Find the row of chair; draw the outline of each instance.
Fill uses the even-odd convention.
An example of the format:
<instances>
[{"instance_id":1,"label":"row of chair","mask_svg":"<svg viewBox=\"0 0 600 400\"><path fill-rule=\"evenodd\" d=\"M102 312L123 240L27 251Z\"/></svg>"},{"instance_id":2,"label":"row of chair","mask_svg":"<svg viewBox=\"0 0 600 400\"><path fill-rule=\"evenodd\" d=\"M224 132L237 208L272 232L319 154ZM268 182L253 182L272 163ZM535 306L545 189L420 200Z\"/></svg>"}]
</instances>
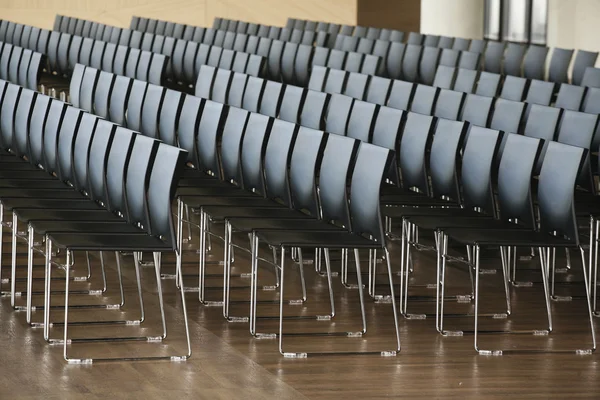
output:
<instances>
[{"instance_id":1,"label":"row of chair","mask_svg":"<svg viewBox=\"0 0 600 400\"><path fill-rule=\"evenodd\" d=\"M75 64L79 63L92 66L116 73L159 84L163 81L164 71L168 61L167 56L137 49L132 49L125 45L118 45L88 38L84 38L64 33L44 30L3 20L0 24L0 41L18 46L22 46L45 55L48 65L42 64L47 71L56 73L60 75L70 75Z\"/></svg>"},{"instance_id":2,"label":"row of chair","mask_svg":"<svg viewBox=\"0 0 600 400\"><path fill-rule=\"evenodd\" d=\"M458 92L398 81L378 82L374 85L367 85L367 93L364 97L365 85L360 93L334 89L331 83L345 82L335 76L346 72L315 67L314 73L319 79L312 79L308 90L297 87L275 83L220 70L204 67L201 71L196 87L196 95L307 126L368 141L375 132L386 129L386 122L378 122L377 116L391 114L382 110L392 108L453 120L468 121L475 125L543 139L547 141L555 140L588 149L599 146L600 135L596 134L598 126L598 113L591 114L556 108ZM595 193L589 160L579 182L582 186ZM321 91L329 91L332 96L322 96ZM366 101L353 100L348 95L361 99L365 97Z\"/></svg>"},{"instance_id":3,"label":"row of chair","mask_svg":"<svg viewBox=\"0 0 600 400\"><path fill-rule=\"evenodd\" d=\"M70 363L92 363L91 359L70 357L68 349L83 338L69 338L69 287L73 282L70 275L75 259L72 252L87 251L136 251L154 252L160 304L163 317L164 336L154 342L167 338L160 278L160 252L179 252L171 215L175 188L184 167L185 151L139 134L40 93L0 81L3 101L0 111L2 139L2 193L0 199L3 215L12 212L13 260L11 275L11 302L14 307L17 272L15 263L16 239L21 222L27 227L28 257L27 280L27 320L31 323L32 299L32 271L34 248L46 255L45 268L46 282L51 283L51 269L65 267L64 339L54 339L49 336L50 318L50 285L44 289L44 338L50 342L64 345L64 357ZM184 355L148 357L151 359L186 360L191 354L190 341L184 294L180 291L187 344ZM41 246L34 241L34 234L41 235L44 242ZM111 339L95 339L105 343Z\"/></svg>"},{"instance_id":4,"label":"row of chair","mask_svg":"<svg viewBox=\"0 0 600 400\"><path fill-rule=\"evenodd\" d=\"M289 227L288 229L294 230L292 225L287 224L293 221L293 222L300 225L300 222L289 219L285 219L285 217L276 217L277 212L272 209L257 211L258 206L254 206L246 205L241 212L239 209L242 203L242 202L235 202L235 206L226 199L219 200L225 202L228 206L209 206L205 203L201 203L197 206L202 209L202 214L211 216L211 220L225 218L230 222L228 226L241 229L242 231L247 232L245 226L255 226L265 223L256 219L256 215L260 215L260 218L269 220L269 226L273 226L273 224L277 223L281 226ZM490 169L493 164L493 160L497 151L500 136L498 132L496 131L491 131L484 128L472 128L469 133L469 139L467 139L467 146L465 149L466 159L463 159L463 168L469 171L477 170L485 173ZM300 233L294 232L287 233L291 236L285 236L283 232L279 230L271 234L267 233L255 232L254 236L255 240L266 241L267 243L274 244L278 247L289 247L284 243L293 243L292 247L302 245L303 247L322 246L324 238L329 238L329 240L323 243L336 243L333 245L327 245L331 247L338 247L347 246L356 248L365 246L369 247L374 245L364 242L364 244L357 241L353 242L351 245L346 241L340 239L336 240L334 239L338 235L312 232L304 232ZM404 125L402 137L405 137L406 143L400 146L401 152L404 147L404 152L400 153L406 155L407 164L400 170L410 171L408 160L409 154L423 154L423 159L425 159L427 151L415 152L413 147L412 149L410 145L413 135L418 135L415 137L428 136L424 133L430 131L425 127L435 125L435 120L434 118L413 113L407 113L408 116L406 124ZM491 159L490 159L488 168L481 168L481 164L476 167L465 160L481 160L481 149L476 145L469 146L469 142L476 143L490 143L490 137L488 134L495 132L495 141L492 143L498 143L491 146L493 150ZM447 132L455 132L465 134L467 125L463 122L454 122L448 121L440 125L436 135L442 136ZM519 136L513 135L509 135L506 141L505 150L512 157L515 153L515 151L523 146L521 141L514 142ZM547 160L555 160L560 159L560 153L564 151L563 149L569 147L554 143L549 145L547 153ZM400 121L398 121L398 129L388 129L391 125L388 123L385 131L387 135L399 135L400 127ZM297 354L295 353L289 353L284 351L280 341L280 351L286 356L291 357L308 355L304 353ZM288 242L279 240L274 236L277 235L293 238L296 241ZM512 165L513 171L520 171L523 173L527 174L526 169L521 168L521 165ZM287 158L287 152L283 151L279 147L279 151L281 159ZM256 330L255 325L253 326L251 321L251 332L259 337L260 335ZM367 201L361 201L361 207L370 204L374 204L373 200ZM248 221L249 215L253 216L252 222L248 225ZM258 256L258 250L254 251L253 260ZM459 154L460 146L456 146L456 150L455 154ZM338 173L338 179L345 181L345 175L340 177ZM546 177L542 186L546 187L548 180ZM282 132L286 131L282 128L286 125L279 125L281 133ZM533 167L532 165L529 172L529 182L531 179L531 171ZM215 120L212 126L216 126L220 123ZM395 144L399 137L396 137L397 138L390 141ZM537 139L523 138L527 144L527 140L535 140ZM379 195L377 195L375 203L379 203ZM443 150L448 153L448 147L443 147ZM583 156L583 150L580 150L579 157ZM427 142L427 140L421 141L420 139L417 143L422 143ZM283 333L283 328L280 324L280 333ZM453 129L449 129L453 124L457 125ZM517 153L516 158L519 159L523 159ZM253 246L252 247L254 249L258 249L259 245ZM255 273L255 267L253 264L253 277ZM401 164L403 159L401 155L399 161ZM428 121L428 124L423 125L423 121ZM578 159L576 163L578 167L580 162ZM224 260L229 260L228 256L225 256ZM281 321L283 321L283 315L280 314ZM384 209L384 214L390 210ZM280 170L287 170L287 168L280 168ZM279 179L279 183L286 180ZM288 211L282 212L282 213L287 215ZM380 110L383 114L384 107ZM446 120L440 119L439 123ZM427 210L422 210L422 212L427 213ZM255 307L255 301L252 302L253 306ZM229 113L231 113L233 109L229 109ZM274 165L271 161L268 165ZM211 170L215 170L215 167L211 167ZM491 172L488 177L494 175ZM351 197L355 191L351 191ZM484 160L488 160L487 155ZM343 158L338 158L338 162ZM321 186L321 190L323 190L324 186ZM225 177L229 179L230 175ZM321 175L325 172L321 171ZM419 201L423 201L423 199L419 199ZM205 218L201 217L201 221ZM202 250L199 254L203 254ZM251 316L253 312L251 308ZM225 231L226 233L228 228L227 227ZM283 284L283 277L281 281ZM404 114L402 111L400 114ZM244 179L242 182L246 182ZM425 199L425 205L427 202ZM435 158L437 161L438 157ZM356 204L356 199L354 201Z\"/></svg>"},{"instance_id":5,"label":"row of chair","mask_svg":"<svg viewBox=\"0 0 600 400\"><path fill-rule=\"evenodd\" d=\"M32 90L38 90L40 82L40 77L45 61L43 54L18 46L14 46L11 44L0 42L0 79L19 85Z\"/></svg>"}]
</instances>

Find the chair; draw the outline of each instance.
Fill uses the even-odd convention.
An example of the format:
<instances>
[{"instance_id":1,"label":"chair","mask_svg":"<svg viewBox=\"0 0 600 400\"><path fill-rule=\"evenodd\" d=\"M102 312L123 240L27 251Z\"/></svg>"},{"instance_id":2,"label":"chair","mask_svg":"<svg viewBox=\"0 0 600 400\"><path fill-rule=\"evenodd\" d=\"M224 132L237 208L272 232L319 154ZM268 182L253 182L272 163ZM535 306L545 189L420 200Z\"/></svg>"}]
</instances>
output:
<instances>
[{"instance_id":1,"label":"chair","mask_svg":"<svg viewBox=\"0 0 600 400\"><path fill-rule=\"evenodd\" d=\"M491 97L496 97L500 86L501 75L484 71L479 75L479 79L477 83L475 94L482 96Z\"/></svg>"},{"instance_id":2,"label":"chair","mask_svg":"<svg viewBox=\"0 0 600 400\"><path fill-rule=\"evenodd\" d=\"M474 94L467 94L460 118L461 121L467 121L474 125L482 127L487 127L489 123L494 102L494 98L490 97L485 97Z\"/></svg>"},{"instance_id":3,"label":"chair","mask_svg":"<svg viewBox=\"0 0 600 400\"><path fill-rule=\"evenodd\" d=\"M523 65L523 75L525 78L534 79L544 80L545 76L545 71L546 59L548 54L549 48L544 46L531 45L527 50L524 58Z\"/></svg>"},{"instance_id":4,"label":"chair","mask_svg":"<svg viewBox=\"0 0 600 400\"><path fill-rule=\"evenodd\" d=\"M505 46L505 42L489 42L487 45L484 56L483 65L483 70L489 72L498 74L502 73L502 63L504 56ZM475 41L471 41L471 45L472 47ZM469 51L473 51L471 48Z\"/></svg>"},{"instance_id":5,"label":"chair","mask_svg":"<svg viewBox=\"0 0 600 400\"><path fill-rule=\"evenodd\" d=\"M116 75L104 71L100 71L95 90L93 94L93 108L91 112L105 119L110 118L109 109L109 103L111 95L115 82Z\"/></svg>"},{"instance_id":6,"label":"chair","mask_svg":"<svg viewBox=\"0 0 600 400\"><path fill-rule=\"evenodd\" d=\"M395 79L403 79L403 61L405 50L405 44L398 42L392 42L389 48L387 59L387 72L390 78Z\"/></svg>"},{"instance_id":7,"label":"chair","mask_svg":"<svg viewBox=\"0 0 600 400\"><path fill-rule=\"evenodd\" d=\"M404 110L409 110L410 105L412 101L416 90L416 85L415 84L398 80L393 80L387 106L397 109Z\"/></svg>"},{"instance_id":8,"label":"chair","mask_svg":"<svg viewBox=\"0 0 600 400\"><path fill-rule=\"evenodd\" d=\"M586 68L594 66L598 57L598 52L593 52L582 50L578 50L573 63L573 66L571 83L575 85L580 85Z\"/></svg>"},{"instance_id":9,"label":"chair","mask_svg":"<svg viewBox=\"0 0 600 400\"><path fill-rule=\"evenodd\" d=\"M440 90L439 88L418 84L416 87L412 101L410 107L410 111L425 115L433 115L433 111L434 111Z\"/></svg>"},{"instance_id":10,"label":"chair","mask_svg":"<svg viewBox=\"0 0 600 400\"><path fill-rule=\"evenodd\" d=\"M455 121L459 119L460 112L462 109L466 94L461 92L454 91L446 89L440 89L438 97L436 102L435 109L432 114L433 116L447 119Z\"/></svg>"},{"instance_id":11,"label":"chair","mask_svg":"<svg viewBox=\"0 0 600 400\"><path fill-rule=\"evenodd\" d=\"M470 44L468 50L469 52L473 52L481 54L483 54L486 50L488 42L485 40L474 39L470 41Z\"/></svg>"},{"instance_id":12,"label":"chair","mask_svg":"<svg viewBox=\"0 0 600 400\"><path fill-rule=\"evenodd\" d=\"M300 45L296 54L294 65L294 72L296 83L300 86L307 86L312 75L310 72L312 61L313 51L313 47L305 45Z\"/></svg>"},{"instance_id":13,"label":"chair","mask_svg":"<svg viewBox=\"0 0 600 400\"><path fill-rule=\"evenodd\" d=\"M354 101L351 97L338 94L332 94L329 101L329 106L326 112L325 121L325 131L340 135L345 135L347 131L347 125Z\"/></svg>"},{"instance_id":14,"label":"chair","mask_svg":"<svg viewBox=\"0 0 600 400\"><path fill-rule=\"evenodd\" d=\"M341 93L348 96L353 97L357 99L363 100L370 80L370 75L356 73L354 72L349 72L347 80L345 86Z\"/></svg>"},{"instance_id":15,"label":"chair","mask_svg":"<svg viewBox=\"0 0 600 400\"><path fill-rule=\"evenodd\" d=\"M490 128L509 133L521 134L521 126L525 109L525 103L498 98L494 104L494 108L490 122ZM505 143L506 134L502 141L504 146ZM499 150L502 151L503 146Z\"/></svg>"},{"instance_id":16,"label":"chair","mask_svg":"<svg viewBox=\"0 0 600 400\"><path fill-rule=\"evenodd\" d=\"M424 40L425 40L425 35L413 32L410 32L407 39L406 44L409 45L409 44L421 46L422 45Z\"/></svg>"},{"instance_id":17,"label":"chair","mask_svg":"<svg viewBox=\"0 0 600 400\"><path fill-rule=\"evenodd\" d=\"M567 110L580 111L586 91L586 87L567 84L561 84L560 89L556 98L555 107L559 107Z\"/></svg>"},{"instance_id":18,"label":"chair","mask_svg":"<svg viewBox=\"0 0 600 400\"><path fill-rule=\"evenodd\" d=\"M512 76L506 76L499 97L503 99L520 102L524 100L525 94L527 92L531 81L525 78L516 77Z\"/></svg>"},{"instance_id":19,"label":"chair","mask_svg":"<svg viewBox=\"0 0 600 400\"><path fill-rule=\"evenodd\" d=\"M127 105L129 101L129 97L133 83L132 79L122 76L117 76L110 96L109 107L109 120L116 123L125 126Z\"/></svg>"},{"instance_id":20,"label":"chair","mask_svg":"<svg viewBox=\"0 0 600 400\"><path fill-rule=\"evenodd\" d=\"M550 143L556 140L559 123L561 119L563 110L559 108L550 107L542 105L531 104L529 108L529 116L525 121L523 132L525 136L542 139L542 147L538 161L534 169L534 175L539 175L541 169L548 145Z\"/></svg>"},{"instance_id":21,"label":"chair","mask_svg":"<svg viewBox=\"0 0 600 400\"><path fill-rule=\"evenodd\" d=\"M526 48L525 45L514 43L508 43L504 56L503 71L504 75L523 76L522 69L523 60ZM488 50L489 52L489 45Z\"/></svg>"},{"instance_id":22,"label":"chair","mask_svg":"<svg viewBox=\"0 0 600 400\"><path fill-rule=\"evenodd\" d=\"M281 73L283 81L287 83L294 84L295 82L294 68L295 64L295 59L298 49L298 44L289 42L285 42L281 63Z\"/></svg>"},{"instance_id":23,"label":"chair","mask_svg":"<svg viewBox=\"0 0 600 400\"><path fill-rule=\"evenodd\" d=\"M280 119L297 124L300 118L300 113L303 107L305 99L307 94L307 90L296 86L286 85L281 103L279 114Z\"/></svg>"},{"instance_id":24,"label":"chair","mask_svg":"<svg viewBox=\"0 0 600 400\"><path fill-rule=\"evenodd\" d=\"M550 62L548 70L548 81L558 83L556 84L565 83L569 83L568 71L574 51L570 49L554 48Z\"/></svg>"},{"instance_id":25,"label":"chair","mask_svg":"<svg viewBox=\"0 0 600 400\"><path fill-rule=\"evenodd\" d=\"M254 77L249 77L247 82L242 104L243 105L243 109L254 112L258 112L261 104L264 90L266 84L266 80L260 78Z\"/></svg>"},{"instance_id":26,"label":"chair","mask_svg":"<svg viewBox=\"0 0 600 400\"><path fill-rule=\"evenodd\" d=\"M345 66L346 62L346 59L350 53L339 50L333 49L329 53L329 57L328 57L326 66L330 68L341 70L343 69L346 70ZM364 55L359 55L362 56Z\"/></svg>"},{"instance_id":27,"label":"chair","mask_svg":"<svg viewBox=\"0 0 600 400\"><path fill-rule=\"evenodd\" d=\"M320 91L308 90L300 113L299 120L300 125L314 129L323 130L325 123L325 113L328 108L331 95Z\"/></svg>"},{"instance_id":28,"label":"chair","mask_svg":"<svg viewBox=\"0 0 600 400\"><path fill-rule=\"evenodd\" d=\"M371 53L372 55L380 58L380 64L378 72L377 70L377 75L386 77L389 75L388 70L388 54L389 54L392 42L383 40L376 40L373 49ZM400 68L400 64L403 52L403 46L402 48L399 61L398 62L398 68Z\"/></svg>"},{"instance_id":29,"label":"chair","mask_svg":"<svg viewBox=\"0 0 600 400\"><path fill-rule=\"evenodd\" d=\"M598 88L600 87L600 68L586 67L581 83L581 86L589 87Z\"/></svg>"},{"instance_id":30,"label":"chair","mask_svg":"<svg viewBox=\"0 0 600 400\"><path fill-rule=\"evenodd\" d=\"M453 88L456 76L456 68L443 65L439 65L437 69L435 77L432 86L438 87L442 89L451 89Z\"/></svg>"},{"instance_id":31,"label":"chair","mask_svg":"<svg viewBox=\"0 0 600 400\"><path fill-rule=\"evenodd\" d=\"M419 66L423 49L423 47L418 45L407 44L402 61L402 76L404 80L411 82L418 82L419 78Z\"/></svg>"},{"instance_id":32,"label":"chair","mask_svg":"<svg viewBox=\"0 0 600 400\"><path fill-rule=\"evenodd\" d=\"M212 83L212 86L209 99L222 104L227 104L227 100L229 95L229 92L233 75L232 71L228 70L220 69L216 69L216 74Z\"/></svg>"},{"instance_id":33,"label":"chair","mask_svg":"<svg viewBox=\"0 0 600 400\"><path fill-rule=\"evenodd\" d=\"M462 53L460 51L447 48L444 48L441 52L440 60L439 61L439 65L451 67L456 67L458 63L459 57Z\"/></svg>"},{"instance_id":34,"label":"chair","mask_svg":"<svg viewBox=\"0 0 600 400\"><path fill-rule=\"evenodd\" d=\"M381 70L382 66L381 60L378 56L370 55L365 55L359 70L360 73L370 75L375 75ZM347 63L347 70L354 72L358 72L349 68L348 65L350 59L349 55Z\"/></svg>"},{"instance_id":35,"label":"chair","mask_svg":"<svg viewBox=\"0 0 600 400\"><path fill-rule=\"evenodd\" d=\"M438 47L438 44L440 40L440 36L436 35L424 34L424 39L422 45L425 47ZM409 38L410 40L410 36L409 34Z\"/></svg>"},{"instance_id":36,"label":"chair","mask_svg":"<svg viewBox=\"0 0 600 400\"><path fill-rule=\"evenodd\" d=\"M432 85L435 77L435 73L440 60L441 49L434 47L423 47L422 55L420 60L418 74L420 82L426 85Z\"/></svg>"},{"instance_id":37,"label":"chair","mask_svg":"<svg viewBox=\"0 0 600 400\"><path fill-rule=\"evenodd\" d=\"M462 51L460 57L458 65L459 68L471 69L472 70L479 70L481 66L481 53L472 52L468 51Z\"/></svg>"},{"instance_id":38,"label":"chair","mask_svg":"<svg viewBox=\"0 0 600 400\"><path fill-rule=\"evenodd\" d=\"M368 88L366 92L365 99L368 102L381 105L386 105L387 101L391 88L392 81L389 79L377 76L370 77Z\"/></svg>"},{"instance_id":39,"label":"chair","mask_svg":"<svg viewBox=\"0 0 600 400\"><path fill-rule=\"evenodd\" d=\"M283 93L284 85L278 82L271 81L267 81L264 88L263 93L260 104L259 110L260 114L266 115L271 117L276 118L279 114Z\"/></svg>"},{"instance_id":40,"label":"chair","mask_svg":"<svg viewBox=\"0 0 600 400\"><path fill-rule=\"evenodd\" d=\"M373 48L375 44L375 39L360 38L357 47L355 51L360 53L367 54L372 54Z\"/></svg>"},{"instance_id":41,"label":"chair","mask_svg":"<svg viewBox=\"0 0 600 400\"><path fill-rule=\"evenodd\" d=\"M444 49L451 49L453 48L454 38L446 36L440 36L437 47Z\"/></svg>"},{"instance_id":42,"label":"chair","mask_svg":"<svg viewBox=\"0 0 600 400\"><path fill-rule=\"evenodd\" d=\"M531 104L536 104L548 106L550 105L552 97L554 90L554 84L550 82L546 82L538 80L531 80L527 94L524 101Z\"/></svg>"},{"instance_id":43,"label":"chair","mask_svg":"<svg viewBox=\"0 0 600 400\"><path fill-rule=\"evenodd\" d=\"M243 104L243 98L246 86L247 81L249 77L248 75L236 72L234 72L229 93L226 104L236 107L241 108Z\"/></svg>"},{"instance_id":44,"label":"chair","mask_svg":"<svg viewBox=\"0 0 600 400\"><path fill-rule=\"evenodd\" d=\"M470 43L470 39L460 38L454 38L454 43L453 41L452 49L462 51L468 51L469 49Z\"/></svg>"}]
</instances>

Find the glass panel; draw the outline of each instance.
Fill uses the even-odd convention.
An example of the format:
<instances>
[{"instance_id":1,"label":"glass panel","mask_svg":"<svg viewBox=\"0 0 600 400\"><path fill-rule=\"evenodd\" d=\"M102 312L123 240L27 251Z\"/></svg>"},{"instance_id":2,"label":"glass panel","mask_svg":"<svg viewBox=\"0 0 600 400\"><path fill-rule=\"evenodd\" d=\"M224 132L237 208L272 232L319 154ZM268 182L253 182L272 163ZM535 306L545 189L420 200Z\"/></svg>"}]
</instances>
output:
<instances>
[{"instance_id":1,"label":"glass panel","mask_svg":"<svg viewBox=\"0 0 600 400\"><path fill-rule=\"evenodd\" d=\"M517 42L527 42L529 35L529 17L528 0L504 0L503 30L503 35L502 40Z\"/></svg>"},{"instance_id":2,"label":"glass panel","mask_svg":"<svg viewBox=\"0 0 600 400\"><path fill-rule=\"evenodd\" d=\"M500 40L500 0L485 0L484 17L484 38L490 40Z\"/></svg>"},{"instance_id":3,"label":"glass panel","mask_svg":"<svg viewBox=\"0 0 600 400\"><path fill-rule=\"evenodd\" d=\"M532 6L531 29L531 42L535 44L546 45L547 21L547 6L548 0L532 0L533 2Z\"/></svg>"}]
</instances>

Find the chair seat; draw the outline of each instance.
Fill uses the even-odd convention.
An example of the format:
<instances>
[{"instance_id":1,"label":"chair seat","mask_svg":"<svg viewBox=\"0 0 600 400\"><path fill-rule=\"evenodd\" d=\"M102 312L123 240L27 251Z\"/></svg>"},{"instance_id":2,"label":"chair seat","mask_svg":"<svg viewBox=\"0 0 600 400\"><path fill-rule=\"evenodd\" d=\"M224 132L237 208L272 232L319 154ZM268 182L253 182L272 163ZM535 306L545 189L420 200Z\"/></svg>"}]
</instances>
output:
<instances>
[{"instance_id":1,"label":"chair seat","mask_svg":"<svg viewBox=\"0 0 600 400\"><path fill-rule=\"evenodd\" d=\"M42 189L5 188L0 188L0 200L7 197L41 198L56 199L87 199L84 195L77 191L71 188L71 190Z\"/></svg>"},{"instance_id":2,"label":"chair seat","mask_svg":"<svg viewBox=\"0 0 600 400\"><path fill-rule=\"evenodd\" d=\"M70 190L74 190L72 188L63 182L56 179L57 178L49 179L20 179L0 178L0 191L2 187L3 188L42 189Z\"/></svg>"},{"instance_id":3,"label":"chair seat","mask_svg":"<svg viewBox=\"0 0 600 400\"><path fill-rule=\"evenodd\" d=\"M247 206L211 206L203 206L203 211L207 213L212 221L222 221L228 218L241 217L270 218L290 218L294 219L307 218L315 218L295 210L290 209L274 202L273 201L271 206L267 205L259 207Z\"/></svg>"},{"instance_id":4,"label":"chair seat","mask_svg":"<svg viewBox=\"0 0 600 400\"><path fill-rule=\"evenodd\" d=\"M207 196L205 195L214 196L257 196L257 195L230 184L221 183L220 185L208 186L204 186L198 185L194 186L178 187L177 190L177 195L180 196Z\"/></svg>"},{"instance_id":5,"label":"chair seat","mask_svg":"<svg viewBox=\"0 0 600 400\"><path fill-rule=\"evenodd\" d=\"M65 233L73 232L80 233L100 233L104 234L108 233L119 234L123 233L132 234L147 234L147 232L132 225L123 220L123 221L44 221L30 221L30 226L39 234L45 235L52 232Z\"/></svg>"},{"instance_id":6,"label":"chair seat","mask_svg":"<svg viewBox=\"0 0 600 400\"><path fill-rule=\"evenodd\" d=\"M456 203L447 200L436 198L426 196L417 194L385 194L380 197L380 203L383 205L400 205L428 207L441 206L448 206L459 207Z\"/></svg>"},{"instance_id":7,"label":"chair seat","mask_svg":"<svg viewBox=\"0 0 600 400\"><path fill-rule=\"evenodd\" d=\"M407 217L406 220L422 229L430 230L434 230L450 228L464 228L487 229L514 230L527 229L527 227L503 221L495 220L488 215L474 216L469 216L465 217L461 216L447 215L449 216L415 216Z\"/></svg>"},{"instance_id":8,"label":"chair seat","mask_svg":"<svg viewBox=\"0 0 600 400\"><path fill-rule=\"evenodd\" d=\"M7 163L0 167L1 173L0 171L0 176L7 176L12 171L39 171L40 169L32 164L23 161L21 162L13 162Z\"/></svg>"},{"instance_id":9,"label":"chair seat","mask_svg":"<svg viewBox=\"0 0 600 400\"><path fill-rule=\"evenodd\" d=\"M103 209L101 206L89 199L50 199L28 198L3 198L2 203L6 211L7 210L32 208L35 209L39 208L56 209L79 209L94 210Z\"/></svg>"},{"instance_id":10,"label":"chair seat","mask_svg":"<svg viewBox=\"0 0 600 400\"><path fill-rule=\"evenodd\" d=\"M399 218L411 216L452 216L475 217L479 218L482 215L474 211L462 208L448 208L410 207L382 207L381 210L384 215L391 218Z\"/></svg>"},{"instance_id":11,"label":"chair seat","mask_svg":"<svg viewBox=\"0 0 600 400\"><path fill-rule=\"evenodd\" d=\"M303 231L257 230L256 233L260 241L267 243L274 246L301 247L328 248L381 248L384 244L367 239L361 236L344 231Z\"/></svg>"},{"instance_id":12,"label":"chair seat","mask_svg":"<svg viewBox=\"0 0 600 400\"><path fill-rule=\"evenodd\" d=\"M446 234L455 241L465 245L490 245L513 246L530 246L535 247L539 246L546 247L574 247L578 245L573 241L543 233L523 229L519 230L504 230L482 229L466 229L457 228L445 230Z\"/></svg>"},{"instance_id":13,"label":"chair seat","mask_svg":"<svg viewBox=\"0 0 600 400\"><path fill-rule=\"evenodd\" d=\"M9 179L26 180L30 179L41 180L57 180L57 178L43 170L39 169L33 170L24 170L8 171L4 171L0 166L0 179Z\"/></svg>"},{"instance_id":14,"label":"chair seat","mask_svg":"<svg viewBox=\"0 0 600 400\"><path fill-rule=\"evenodd\" d=\"M242 206L246 205L259 206L267 200L260 196L248 192L242 191L239 196L234 196L232 197L215 195L197 196L181 196L181 201L185 204L192 208L198 208L209 205L238 205ZM245 192L248 195L244 195Z\"/></svg>"},{"instance_id":15,"label":"chair seat","mask_svg":"<svg viewBox=\"0 0 600 400\"><path fill-rule=\"evenodd\" d=\"M80 232L76 233L52 233L48 235L54 246L75 250L103 251L107 250L122 251L165 251L174 250L171 246L159 239L150 235L128 234L124 233L120 234L113 234L85 233Z\"/></svg>"},{"instance_id":16,"label":"chair seat","mask_svg":"<svg viewBox=\"0 0 600 400\"><path fill-rule=\"evenodd\" d=\"M301 218L303 219L281 218L270 218L234 217L228 220L236 232L250 232L253 230L277 230L277 229L294 231L301 230L311 230L315 231L322 230L334 230L345 231L343 228L327 223L321 220Z\"/></svg>"},{"instance_id":17,"label":"chair seat","mask_svg":"<svg viewBox=\"0 0 600 400\"><path fill-rule=\"evenodd\" d=\"M27 223L34 220L53 220L76 221L122 221L123 219L105 209L79 210L64 209L16 209L15 212L19 220L23 221Z\"/></svg>"}]
</instances>

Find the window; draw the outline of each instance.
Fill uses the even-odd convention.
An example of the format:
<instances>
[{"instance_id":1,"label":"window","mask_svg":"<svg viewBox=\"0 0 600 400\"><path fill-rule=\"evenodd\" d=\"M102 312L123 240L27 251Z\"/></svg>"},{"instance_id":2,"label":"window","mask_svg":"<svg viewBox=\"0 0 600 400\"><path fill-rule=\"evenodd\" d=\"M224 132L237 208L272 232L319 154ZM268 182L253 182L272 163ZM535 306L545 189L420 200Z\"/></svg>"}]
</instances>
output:
<instances>
[{"instance_id":1,"label":"window","mask_svg":"<svg viewBox=\"0 0 600 400\"><path fill-rule=\"evenodd\" d=\"M546 45L547 18L547 0L485 0L484 23L484 35L486 39Z\"/></svg>"}]
</instances>

